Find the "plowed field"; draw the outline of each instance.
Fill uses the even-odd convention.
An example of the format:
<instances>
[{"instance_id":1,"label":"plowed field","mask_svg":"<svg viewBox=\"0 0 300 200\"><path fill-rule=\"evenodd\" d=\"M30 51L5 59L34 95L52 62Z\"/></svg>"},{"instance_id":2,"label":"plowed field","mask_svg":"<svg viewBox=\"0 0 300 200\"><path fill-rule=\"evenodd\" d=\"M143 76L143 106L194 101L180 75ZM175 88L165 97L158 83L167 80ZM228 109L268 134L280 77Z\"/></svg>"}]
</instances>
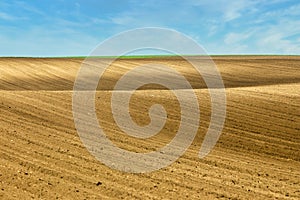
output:
<instances>
[{"instance_id":1,"label":"plowed field","mask_svg":"<svg viewBox=\"0 0 300 200\"><path fill-rule=\"evenodd\" d=\"M148 152L158 149L170 141L176 132L180 122L178 103L172 92L158 86L150 85L135 92L132 99L132 116L140 126L149 123L148 108L154 102L164 105L169 117L163 131L159 134L147 140L136 139L120 132L113 120L110 108L110 100L112 87L125 71L139 65L154 62L171 66L184 75L191 84L199 100L201 113L200 124L196 138L184 155L171 165L155 172L138 174L132 174L110 169L92 156L86 149L76 131L72 111L72 90L77 73L83 60L68 58L0 58L0 199L300 199L300 56L230 56L213 58L223 78L226 89L227 107L226 119L222 134L217 144L211 153L202 160L197 156L210 121L210 97L203 81L199 81L199 76L186 62L176 58L122 59L116 61L98 85L97 96L106 101L96 100L97 116L108 136L118 147L137 152Z\"/></svg>"}]
</instances>

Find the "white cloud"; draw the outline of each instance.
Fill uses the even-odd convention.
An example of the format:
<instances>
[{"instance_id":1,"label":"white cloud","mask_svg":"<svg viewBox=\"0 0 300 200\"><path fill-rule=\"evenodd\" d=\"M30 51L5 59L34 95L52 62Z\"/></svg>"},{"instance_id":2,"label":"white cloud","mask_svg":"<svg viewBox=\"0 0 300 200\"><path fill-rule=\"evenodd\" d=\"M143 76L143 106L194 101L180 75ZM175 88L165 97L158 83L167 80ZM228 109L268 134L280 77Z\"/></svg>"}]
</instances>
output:
<instances>
[{"instance_id":1,"label":"white cloud","mask_svg":"<svg viewBox=\"0 0 300 200\"><path fill-rule=\"evenodd\" d=\"M86 55L100 42L98 41L104 38L94 38L87 34L76 32L66 28L64 30L61 26L59 30L50 30L43 27L34 27L29 30L17 30L15 28L7 29L5 30L6 34L0 34L0 46L4 47L6 48L0 48L0 56L10 56L12 55L17 56L67 56ZM16 31L23 37L14 37ZM3 30L2 28L0 25L0 29Z\"/></svg>"},{"instance_id":2,"label":"white cloud","mask_svg":"<svg viewBox=\"0 0 300 200\"><path fill-rule=\"evenodd\" d=\"M31 13L34 13L40 15L45 16L45 13L39 9L37 9L37 8L30 5L26 2L22 1L13 1L14 6L18 8L22 8L20 9L25 10Z\"/></svg>"},{"instance_id":3,"label":"white cloud","mask_svg":"<svg viewBox=\"0 0 300 200\"><path fill-rule=\"evenodd\" d=\"M298 5L293 5L287 8L283 9L276 10L274 11L270 11L264 14L263 17L266 18L280 18L290 16L300 16L300 11L299 13L300 8L300 4L296 4Z\"/></svg>"},{"instance_id":4,"label":"white cloud","mask_svg":"<svg viewBox=\"0 0 300 200\"><path fill-rule=\"evenodd\" d=\"M251 36L251 33L229 33L225 36L224 41L224 43L228 45L233 44L239 43L242 42Z\"/></svg>"},{"instance_id":5,"label":"white cloud","mask_svg":"<svg viewBox=\"0 0 300 200\"><path fill-rule=\"evenodd\" d=\"M136 22L135 18L128 15L126 16L122 14L122 15L114 17L111 18L111 21L115 24L121 25L125 25L132 24Z\"/></svg>"},{"instance_id":6,"label":"white cloud","mask_svg":"<svg viewBox=\"0 0 300 200\"><path fill-rule=\"evenodd\" d=\"M86 18L89 20L87 21L90 21L93 25L96 24L101 24L108 23L111 21L99 18L91 17Z\"/></svg>"},{"instance_id":7,"label":"white cloud","mask_svg":"<svg viewBox=\"0 0 300 200\"><path fill-rule=\"evenodd\" d=\"M300 42L296 43L292 41L285 39L284 39L278 34L276 35L272 35L268 37L264 38L259 41L259 46L261 51L265 51L271 49L273 50L271 51L275 53L292 54L300 54Z\"/></svg>"},{"instance_id":8,"label":"white cloud","mask_svg":"<svg viewBox=\"0 0 300 200\"><path fill-rule=\"evenodd\" d=\"M7 20L12 20L15 18L13 16L6 14L8 13L0 12L0 19Z\"/></svg>"},{"instance_id":9,"label":"white cloud","mask_svg":"<svg viewBox=\"0 0 300 200\"><path fill-rule=\"evenodd\" d=\"M212 0L206 0L202 1L198 0L188 0L187 3L193 6L201 7L202 8L206 11L210 13L215 13L213 14L219 13L222 15L222 19L224 22L228 22L232 20L236 19L242 16L243 11L244 11L257 3L258 2L246 0L233 1L221 0L210 1Z\"/></svg>"},{"instance_id":10,"label":"white cloud","mask_svg":"<svg viewBox=\"0 0 300 200\"><path fill-rule=\"evenodd\" d=\"M295 35L299 35L300 33L300 20L296 20L286 19L285 20L281 20L278 24L267 27L268 28L264 31L266 32L261 32L258 36L257 44L260 50L263 51L270 50L274 52L280 53L281 52L287 54L300 54L300 42L295 39L289 39L289 37L293 37Z\"/></svg>"},{"instance_id":11,"label":"white cloud","mask_svg":"<svg viewBox=\"0 0 300 200\"><path fill-rule=\"evenodd\" d=\"M22 19L23 19L25 18L17 17L16 17L12 15L10 15L4 12L0 12L0 19L4 20L11 21Z\"/></svg>"}]
</instances>

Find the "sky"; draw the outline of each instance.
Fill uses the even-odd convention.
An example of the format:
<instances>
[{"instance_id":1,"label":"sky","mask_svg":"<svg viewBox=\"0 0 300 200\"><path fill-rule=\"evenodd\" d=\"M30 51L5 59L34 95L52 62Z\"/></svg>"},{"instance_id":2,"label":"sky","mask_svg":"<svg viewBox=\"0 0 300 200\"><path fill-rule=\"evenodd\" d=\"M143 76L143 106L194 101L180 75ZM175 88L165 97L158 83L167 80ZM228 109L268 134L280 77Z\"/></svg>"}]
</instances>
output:
<instances>
[{"instance_id":1,"label":"sky","mask_svg":"<svg viewBox=\"0 0 300 200\"><path fill-rule=\"evenodd\" d=\"M49 56L87 56L100 43L114 35L130 29L146 27L159 27L173 29L190 37L200 44L208 54L277 54L300 55L300 1L296 0L207 0L88 0L30 0L26 1L0 0L0 56L34 56L38 57Z\"/></svg>"}]
</instances>

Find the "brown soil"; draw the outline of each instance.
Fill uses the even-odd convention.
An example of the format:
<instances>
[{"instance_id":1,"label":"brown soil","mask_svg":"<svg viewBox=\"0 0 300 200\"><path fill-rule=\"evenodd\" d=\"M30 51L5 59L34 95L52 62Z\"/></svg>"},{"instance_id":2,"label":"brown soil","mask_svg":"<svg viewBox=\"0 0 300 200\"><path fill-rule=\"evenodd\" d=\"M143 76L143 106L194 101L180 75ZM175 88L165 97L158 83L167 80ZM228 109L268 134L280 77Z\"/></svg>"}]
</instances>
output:
<instances>
[{"instance_id":1,"label":"brown soil","mask_svg":"<svg viewBox=\"0 0 300 200\"><path fill-rule=\"evenodd\" d=\"M138 124L145 125L150 121L146 110L154 102L163 104L168 112L169 119L161 133L148 140L142 140L123 135L114 122L110 110L111 89L123 73L139 65L156 62L170 66L181 72L190 82L200 101L201 118L198 133L193 143L183 156L171 165L158 171L142 174L131 174L110 169L92 156L83 145L75 129L72 112L72 92L74 81L83 59L64 59L0 58L0 199L206 199L300 199L300 56L287 57L249 56L241 57L229 56L231 57L213 57L221 73L226 87L227 103L227 113L225 125L221 137L212 152L203 159L198 158L198 153L210 120L210 99L204 81L199 81L199 76L185 61L175 58L139 59L119 60L106 72L98 87L97 96L102 98L96 101L98 118L109 138L118 146L128 150L139 152L148 152L164 146L175 134L180 120L178 102L170 91L155 85L149 85L134 93L131 104L132 116Z\"/></svg>"}]
</instances>

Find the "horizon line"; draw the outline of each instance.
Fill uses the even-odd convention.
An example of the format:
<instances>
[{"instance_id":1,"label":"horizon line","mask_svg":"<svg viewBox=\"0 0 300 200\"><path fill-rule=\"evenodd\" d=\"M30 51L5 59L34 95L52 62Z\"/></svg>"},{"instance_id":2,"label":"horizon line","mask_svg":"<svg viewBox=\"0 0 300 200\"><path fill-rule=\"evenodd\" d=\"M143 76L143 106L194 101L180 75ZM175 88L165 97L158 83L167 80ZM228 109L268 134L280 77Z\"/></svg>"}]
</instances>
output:
<instances>
[{"instance_id":1,"label":"horizon line","mask_svg":"<svg viewBox=\"0 0 300 200\"><path fill-rule=\"evenodd\" d=\"M130 55L116 56L110 55L112 56L84 56L80 55L72 56L0 56L0 58L139 58L166 57L192 57L203 56L203 57L207 56L211 57L224 56L300 56L300 53L299 55L295 54L208 54L206 55L202 54L198 55L194 54L179 55L161 54L154 54L152 55L146 54L144 55Z\"/></svg>"}]
</instances>

